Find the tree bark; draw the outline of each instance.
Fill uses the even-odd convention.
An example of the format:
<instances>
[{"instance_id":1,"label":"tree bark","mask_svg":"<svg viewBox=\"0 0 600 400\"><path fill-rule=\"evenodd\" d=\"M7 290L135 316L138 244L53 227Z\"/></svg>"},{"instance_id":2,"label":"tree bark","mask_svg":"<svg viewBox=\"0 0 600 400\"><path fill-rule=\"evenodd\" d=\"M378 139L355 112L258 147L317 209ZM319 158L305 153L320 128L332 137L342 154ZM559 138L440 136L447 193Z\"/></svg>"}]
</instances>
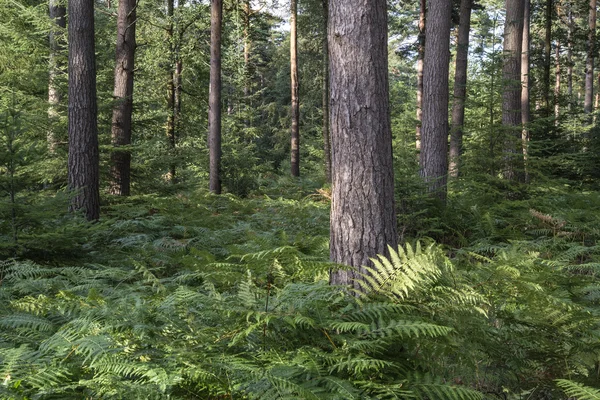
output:
<instances>
[{"instance_id":1,"label":"tree bark","mask_svg":"<svg viewBox=\"0 0 600 400\"><path fill-rule=\"evenodd\" d=\"M58 39L59 34L66 28L66 8L56 0L49 0L49 17L57 25L50 30L49 39L49 45L50 49L49 58L48 104L48 110L49 128L47 134L47 139L48 149L50 153L55 153L58 143L57 133L55 125L59 117L59 113L58 109L63 97L57 82L59 75L64 74L64 63L60 61L59 53L64 48Z\"/></svg>"},{"instance_id":2,"label":"tree bark","mask_svg":"<svg viewBox=\"0 0 600 400\"><path fill-rule=\"evenodd\" d=\"M529 138L530 108L530 21L530 0L524 0L523 25L522 50L521 55L521 122L523 126L521 133L521 138L524 167L525 181L529 180L527 167Z\"/></svg>"},{"instance_id":3,"label":"tree bark","mask_svg":"<svg viewBox=\"0 0 600 400\"><path fill-rule=\"evenodd\" d=\"M572 5L569 0L568 7L568 21L567 44L567 84L568 106L569 111L573 110L572 109L573 97L573 61L572 57L573 49L573 38L574 24L572 12Z\"/></svg>"},{"instance_id":4,"label":"tree bark","mask_svg":"<svg viewBox=\"0 0 600 400\"><path fill-rule=\"evenodd\" d=\"M505 167L503 173L505 179L513 180L517 178L518 166L516 144L521 141L522 130L521 125L522 121L521 106L521 60L524 12L523 0L506 0L506 18L504 30L503 63L503 83L502 122L505 132Z\"/></svg>"},{"instance_id":5,"label":"tree bark","mask_svg":"<svg viewBox=\"0 0 600 400\"><path fill-rule=\"evenodd\" d=\"M169 48L169 70L167 74L167 109L168 111L166 129L166 134L171 153L171 157L175 157L175 151L177 142L175 126L176 124L175 101L175 73L174 68L175 52L174 21L173 23L174 9L174 0L167 0L167 16L168 20L167 31L167 37ZM169 169L168 178L171 183L176 183L176 166L174 161L172 161Z\"/></svg>"},{"instance_id":6,"label":"tree bark","mask_svg":"<svg viewBox=\"0 0 600 400\"><path fill-rule=\"evenodd\" d=\"M430 193L445 202L448 165L448 135L449 131L448 116L448 102L449 98L448 81L450 54L449 50L452 2L448 0L430 0L427 18L426 34L427 42L425 52L423 74L423 109L421 133L421 154L420 159L421 175L425 181Z\"/></svg>"},{"instance_id":7,"label":"tree bark","mask_svg":"<svg viewBox=\"0 0 600 400\"><path fill-rule=\"evenodd\" d=\"M221 43L222 21L222 12L223 4L222 0L211 0L211 51L210 74L209 101L209 137L208 141L210 164L209 171L209 187L210 191L216 194L221 194L221 179L220 175L221 159Z\"/></svg>"},{"instance_id":8,"label":"tree bark","mask_svg":"<svg viewBox=\"0 0 600 400\"><path fill-rule=\"evenodd\" d=\"M584 112L588 114L592 113L593 98L594 68L595 41L596 19L596 0L589 0L589 20L588 43L588 50L586 59L585 82Z\"/></svg>"},{"instance_id":9,"label":"tree bark","mask_svg":"<svg viewBox=\"0 0 600 400\"><path fill-rule=\"evenodd\" d=\"M327 38L328 18L328 0L322 0L324 18L323 29L324 34L322 48L323 46L323 73L322 102L323 118L322 133L324 146L325 176L328 183L331 183L332 179L331 166L331 145L329 121L329 102L330 96L329 73L329 51Z\"/></svg>"},{"instance_id":10,"label":"tree bark","mask_svg":"<svg viewBox=\"0 0 600 400\"><path fill-rule=\"evenodd\" d=\"M463 129L464 123L466 92L470 23L472 4L472 0L461 0L455 70L454 93L453 95L454 99L452 111L452 122L449 157L450 161L449 168L450 177L457 178L459 174L459 165L462 152Z\"/></svg>"},{"instance_id":11,"label":"tree bark","mask_svg":"<svg viewBox=\"0 0 600 400\"><path fill-rule=\"evenodd\" d=\"M130 196L130 175L131 153L127 150L117 150L121 146L131 145L134 73L134 60L136 45L135 31L136 27L136 0L119 0L117 23L116 58L115 71L114 96L115 104L113 108L112 125L112 144L116 149L111 155L111 179L110 190L112 194L123 196Z\"/></svg>"},{"instance_id":12,"label":"tree bark","mask_svg":"<svg viewBox=\"0 0 600 400\"><path fill-rule=\"evenodd\" d=\"M300 177L300 159L299 136L299 88L298 77L297 54L297 0L291 0L290 27L290 61L291 83L291 174L295 177Z\"/></svg>"},{"instance_id":13,"label":"tree bark","mask_svg":"<svg viewBox=\"0 0 600 400\"><path fill-rule=\"evenodd\" d=\"M551 40L552 34L551 30L552 26L552 16L553 0L546 0L545 9L545 29L544 52L544 72L543 91L544 113L544 117L549 117L551 108L550 93L550 79L551 61Z\"/></svg>"},{"instance_id":14,"label":"tree bark","mask_svg":"<svg viewBox=\"0 0 600 400\"><path fill-rule=\"evenodd\" d=\"M371 256L387 253L387 245L394 247L398 244L394 198L394 188L391 133L389 109L387 26L387 0L330 0L328 37L330 53L330 75L331 89L330 122L331 126L333 187L332 197L330 255L332 262L352 266L351 270L332 272L330 278L332 284L352 284L354 288L359 288L358 281Z\"/></svg>"},{"instance_id":15,"label":"tree bark","mask_svg":"<svg viewBox=\"0 0 600 400\"><path fill-rule=\"evenodd\" d=\"M560 109L560 102L561 80L561 69L560 56L561 46L560 41L556 41L555 58L555 75L554 98L554 116L555 118L554 125L557 126L559 125Z\"/></svg>"},{"instance_id":16,"label":"tree bark","mask_svg":"<svg viewBox=\"0 0 600 400\"><path fill-rule=\"evenodd\" d=\"M68 66L69 100L68 129L69 137L68 174L68 187L76 193L71 204L71 210L75 211L82 210L88 220L99 220L100 205L99 198L99 160L97 118L96 79L94 35L94 0L70 0L68 4L69 22L68 26L69 60Z\"/></svg>"},{"instance_id":17,"label":"tree bark","mask_svg":"<svg viewBox=\"0 0 600 400\"><path fill-rule=\"evenodd\" d=\"M417 60L417 91L416 95L417 99L416 110L416 117L417 121L416 132L416 150L419 158L420 157L421 143L421 134L423 95L423 66L425 50L426 11L426 0L420 0L419 19L418 53Z\"/></svg>"}]
</instances>

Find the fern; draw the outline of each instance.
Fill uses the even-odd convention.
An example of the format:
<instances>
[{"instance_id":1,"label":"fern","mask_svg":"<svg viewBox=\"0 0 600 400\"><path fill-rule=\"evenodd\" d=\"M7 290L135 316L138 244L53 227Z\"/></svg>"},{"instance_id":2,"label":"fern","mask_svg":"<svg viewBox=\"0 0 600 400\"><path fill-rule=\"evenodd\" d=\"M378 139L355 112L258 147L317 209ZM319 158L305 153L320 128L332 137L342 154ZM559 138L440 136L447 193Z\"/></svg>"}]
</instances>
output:
<instances>
[{"instance_id":1,"label":"fern","mask_svg":"<svg viewBox=\"0 0 600 400\"><path fill-rule=\"evenodd\" d=\"M578 400L600 400L600 390L589 387L577 382L570 381L570 380L561 379L556 381L557 386L563 390L568 396L573 397Z\"/></svg>"}]
</instances>

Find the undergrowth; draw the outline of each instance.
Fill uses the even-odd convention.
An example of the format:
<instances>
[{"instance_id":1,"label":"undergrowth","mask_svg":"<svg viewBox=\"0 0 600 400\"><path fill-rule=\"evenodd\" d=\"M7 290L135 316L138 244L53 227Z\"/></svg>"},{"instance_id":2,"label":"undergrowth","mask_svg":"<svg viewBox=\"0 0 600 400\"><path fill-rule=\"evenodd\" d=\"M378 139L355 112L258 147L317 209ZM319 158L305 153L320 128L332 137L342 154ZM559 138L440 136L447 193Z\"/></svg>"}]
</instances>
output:
<instances>
[{"instance_id":1,"label":"undergrowth","mask_svg":"<svg viewBox=\"0 0 600 400\"><path fill-rule=\"evenodd\" d=\"M1 399L370 399L598 399L597 367L600 354L597 269L600 265L597 226L589 211L598 201L592 193L572 193L549 187L518 201L478 202L475 194L450 198L455 217L437 217L435 210L423 210L429 217L419 229L405 229L405 245L373 260L360 293L328 285L328 272L339 267L328 262L328 192L273 198L263 195L245 199L190 192L167 197L141 196L107 204L102 222L86 227L75 217L57 226L53 234L62 249L70 237L78 237L76 254L30 250L24 241L18 257L0 263L0 394ZM555 189L551 200L545 193Z\"/></svg>"}]
</instances>

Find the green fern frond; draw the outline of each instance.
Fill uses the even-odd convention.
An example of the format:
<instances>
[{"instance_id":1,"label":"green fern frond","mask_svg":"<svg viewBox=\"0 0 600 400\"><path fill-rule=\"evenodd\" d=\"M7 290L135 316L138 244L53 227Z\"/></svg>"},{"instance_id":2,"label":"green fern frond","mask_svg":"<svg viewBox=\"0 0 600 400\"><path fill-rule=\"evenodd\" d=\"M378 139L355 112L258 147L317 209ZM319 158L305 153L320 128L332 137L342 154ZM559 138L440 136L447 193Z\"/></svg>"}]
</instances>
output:
<instances>
[{"instance_id":1,"label":"green fern frond","mask_svg":"<svg viewBox=\"0 0 600 400\"><path fill-rule=\"evenodd\" d=\"M578 400L600 400L600 390L586 386L580 383L564 379L560 379L556 381L557 386L563 390L568 396L573 397Z\"/></svg>"}]
</instances>

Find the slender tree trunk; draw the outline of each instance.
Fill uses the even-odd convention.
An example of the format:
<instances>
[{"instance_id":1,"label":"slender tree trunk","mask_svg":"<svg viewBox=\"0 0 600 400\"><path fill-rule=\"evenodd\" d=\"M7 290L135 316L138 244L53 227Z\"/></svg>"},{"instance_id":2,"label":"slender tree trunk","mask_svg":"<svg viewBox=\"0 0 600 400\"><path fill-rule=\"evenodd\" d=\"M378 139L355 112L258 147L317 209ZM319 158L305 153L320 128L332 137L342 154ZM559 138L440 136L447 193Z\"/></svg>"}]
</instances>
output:
<instances>
[{"instance_id":1,"label":"slender tree trunk","mask_svg":"<svg viewBox=\"0 0 600 400\"><path fill-rule=\"evenodd\" d=\"M329 74L329 51L327 39L328 17L328 0L322 0L324 19L323 32L324 32L322 48L323 46L323 79L322 96L323 118L322 132L324 147L325 171L326 181L330 184L332 179L331 166L331 146L329 120L329 101L330 97Z\"/></svg>"},{"instance_id":2,"label":"slender tree trunk","mask_svg":"<svg viewBox=\"0 0 600 400\"><path fill-rule=\"evenodd\" d=\"M426 18L426 0L420 0L419 19L418 54L417 61L417 91L416 98L417 96L416 115L417 122L416 131L416 147L417 153L420 158L421 142L422 107L423 105L423 66L425 50L425 40Z\"/></svg>"},{"instance_id":3,"label":"slender tree trunk","mask_svg":"<svg viewBox=\"0 0 600 400\"><path fill-rule=\"evenodd\" d=\"M330 0L328 38L329 42L331 91L330 118L332 141L332 161L333 183L331 221L330 255L333 262L348 265L354 269L331 272L331 284L351 284L359 289L358 279L371 258L378 254L387 254L387 245L397 247L397 232L394 199L394 188L391 131L389 109L387 26L387 0Z\"/></svg>"},{"instance_id":4,"label":"slender tree trunk","mask_svg":"<svg viewBox=\"0 0 600 400\"><path fill-rule=\"evenodd\" d=\"M561 69L560 56L561 46L560 41L556 41L555 58L555 75L554 98L554 116L555 118L554 125L557 126L559 125L560 109L560 102L561 80Z\"/></svg>"},{"instance_id":5,"label":"slender tree trunk","mask_svg":"<svg viewBox=\"0 0 600 400\"><path fill-rule=\"evenodd\" d=\"M244 86L243 90L244 96L246 100L250 93L250 80L251 76L250 65L250 48L251 44L250 35L250 23L251 11L250 0L245 0L243 4L243 17L244 29L243 33L244 37L244 80Z\"/></svg>"},{"instance_id":6,"label":"slender tree trunk","mask_svg":"<svg viewBox=\"0 0 600 400\"><path fill-rule=\"evenodd\" d=\"M573 61L572 57L573 49L573 38L574 24L572 12L572 5L570 1L568 4L568 22L567 45L567 84L568 106L569 111L573 110L572 109L573 99Z\"/></svg>"},{"instance_id":7,"label":"slender tree trunk","mask_svg":"<svg viewBox=\"0 0 600 400\"><path fill-rule=\"evenodd\" d=\"M222 21L222 12L223 4L222 0L211 0L211 50L210 73L209 102L209 129L208 142L210 162L209 181L209 187L210 191L216 194L221 194L221 180L220 176L221 156L221 43Z\"/></svg>"},{"instance_id":8,"label":"slender tree trunk","mask_svg":"<svg viewBox=\"0 0 600 400\"><path fill-rule=\"evenodd\" d=\"M136 45L135 31L136 27L136 0L119 0L117 23L116 58L115 71L114 96L115 104L113 108L112 125L112 142L116 150L111 155L111 179L110 190L112 194L126 196L130 195L130 175L131 153L127 150L117 150L121 146L131 145L134 73L134 60Z\"/></svg>"},{"instance_id":9,"label":"slender tree trunk","mask_svg":"<svg viewBox=\"0 0 600 400\"><path fill-rule=\"evenodd\" d=\"M592 113L593 94L594 72L595 39L596 21L596 0L590 0L589 5L589 20L588 43L588 49L586 61L585 80L584 112L588 114Z\"/></svg>"},{"instance_id":10,"label":"slender tree trunk","mask_svg":"<svg viewBox=\"0 0 600 400\"><path fill-rule=\"evenodd\" d=\"M449 157L450 161L449 168L450 177L457 178L459 174L459 165L462 152L462 146L466 93L470 23L472 4L472 0L461 0L456 57L454 91L454 99L452 111L452 122Z\"/></svg>"},{"instance_id":11,"label":"slender tree trunk","mask_svg":"<svg viewBox=\"0 0 600 400\"><path fill-rule=\"evenodd\" d=\"M523 25L522 47L521 58L521 121L523 126L521 134L522 151L523 155L525 180L526 182L530 181L527 167L529 139L530 109L530 22L530 0L524 0Z\"/></svg>"},{"instance_id":12,"label":"slender tree trunk","mask_svg":"<svg viewBox=\"0 0 600 400\"><path fill-rule=\"evenodd\" d=\"M68 185L70 189L76 192L71 205L71 210L83 210L88 220L99 220L100 205L99 196L99 160L97 118L95 51L94 38L94 0L69 0L68 5L68 13L69 17L68 32L69 64L68 68L69 94L69 113L68 118L69 144L68 167Z\"/></svg>"},{"instance_id":13,"label":"slender tree trunk","mask_svg":"<svg viewBox=\"0 0 600 400\"><path fill-rule=\"evenodd\" d=\"M49 58L48 104L48 110L49 128L47 134L47 139L48 149L50 153L54 153L58 144L57 134L55 125L59 117L59 113L58 109L63 97L57 82L59 75L64 74L64 63L60 61L60 51L64 48L59 42L58 37L62 30L66 29L66 10L65 6L61 5L58 0L49 0L49 17L57 25L50 30L49 39L49 45L50 49Z\"/></svg>"},{"instance_id":14,"label":"slender tree trunk","mask_svg":"<svg viewBox=\"0 0 600 400\"><path fill-rule=\"evenodd\" d=\"M426 34L427 42L425 51L423 77L423 109L421 135L421 154L420 158L421 174L427 185L430 193L445 201L448 165L447 159L449 126L448 121L448 104L449 96L448 83L450 50L449 52L452 2L448 0L430 0L427 18Z\"/></svg>"},{"instance_id":15,"label":"slender tree trunk","mask_svg":"<svg viewBox=\"0 0 600 400\"><path fill-rule=\"evenodd\" d=\"M177 143L175 125L176 125L175 102L175 72L172 66L171 62L174 62L175 56L175 48L174 25L173 19L174 13L174 0L167 0L167 16L169 20L167 27L167 38L169 45L169 70L167 74L167 109L168 111L166 129L166 134L171 152L171 157L175 157L175 151ZM174 161L172 160L169 171L168 178L171 183L176 183L176 166Z\"/></svg>"},{"instance_id":16,"label":"slender tree trunk","mask_svg":"<svg viewBox=\"0 0 600 400\"><path fill-rule=\"evenodd\" d=\"M543 92L544 112L546 118L550 116L551 103L550 98L550 84L551 56L552 16L553 0L546 0L545 9L545 29L544 52L544 71Z\"/></svg>"},{"instance_id":17,"label":"slender tree trunk","mask_svg":"<svg viewBox=\"0 0 600 400\"><path fill-rule=\"evenodd\" d=\"M290 61L291 83L291 174L295 177L300 177L300 158L299 135L299 85L298 78L297 55L297 0L291 0L290 29Z\"/></svg>"},{"instance_id":18,"label":"slender tree trunk","mask_svg":"<svg viewBox=\"0 0 600 400\"><path fill-rule=\"evenodd\" d=\"M521 108L521 60L523 29L523 17L524 13L523 0L506 0L506 18L504 30L503 63L503 84L502 123L505 130L505 167L503 173L505 179L513 180L517 178L519 165L516 147L516 143L521 141L522 130L521 125L522 121ZM516 137L518 131L518 140Z\"/></svg>"}]
</instances>

